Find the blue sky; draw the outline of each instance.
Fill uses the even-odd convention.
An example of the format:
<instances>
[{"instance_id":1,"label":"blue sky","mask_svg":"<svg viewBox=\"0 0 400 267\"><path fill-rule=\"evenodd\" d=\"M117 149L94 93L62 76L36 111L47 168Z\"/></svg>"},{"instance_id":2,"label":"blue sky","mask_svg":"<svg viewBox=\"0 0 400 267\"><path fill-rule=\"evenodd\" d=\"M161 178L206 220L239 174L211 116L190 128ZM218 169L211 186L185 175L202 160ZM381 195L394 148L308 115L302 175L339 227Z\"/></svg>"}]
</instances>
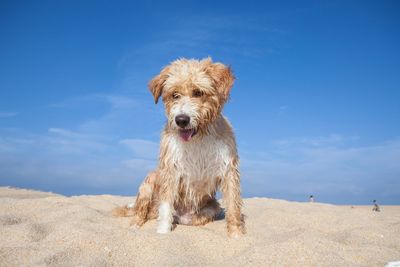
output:
<instances>
[{"instance_id":1,"label":"blue sky","mask_svg":"<svg viewBox=\"0 0 400 267\"><path fill-rule=\"evenodd\" d=\"M115 194L134 195L146 172L156 166L159 135L165 121L162 104L154 105L146 83L171 61L179 57L200 58L210 56L215 60L232 66L237 79L224 113L234 125L241 161L243 196L261 196L303 201L312 193L319 202L369 204L374 198L383 204L400 204L400 21L398 1L232 1L109 1L1 1L0 9L0 185L25 187L67 194Z\"/></svg>"}]
</instances>

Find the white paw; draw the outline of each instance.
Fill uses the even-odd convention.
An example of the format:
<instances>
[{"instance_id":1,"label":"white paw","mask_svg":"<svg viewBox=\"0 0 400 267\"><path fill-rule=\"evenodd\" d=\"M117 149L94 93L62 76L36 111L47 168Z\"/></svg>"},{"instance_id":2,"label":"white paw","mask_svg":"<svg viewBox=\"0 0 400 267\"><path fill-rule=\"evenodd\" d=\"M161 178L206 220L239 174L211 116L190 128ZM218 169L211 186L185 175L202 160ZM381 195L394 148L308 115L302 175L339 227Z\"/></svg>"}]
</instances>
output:
<instances>
[{"instance_id":1,"label":"white paw","mask_svg":"<svg viewBox=\"0 0 400 267\"><path fill-rule=\"evenodd\" d=\"M241 237L242 235L243 237L243 234L238 232L233 232L235 233L232 233L228 236L231 238L232 238L236 239Z\"/></svg>"},{"instance_id":2,"label":"white paw","mask_svg":"<svg viewBox=\"0 0 400 267\"><path fill-rule=\"evenodd\" d=\"M172 226L173 218L170 206L167 202L162 202L159 207L159 211L158 224L157 233L161 234L165 234L170 232L172 228Z\"/></svg>"},{"instance_id":3,"label":"white paw","mask_svg":"<svg viewBox=\"0 0 400 267\"><path fill-rule=\"evenodd\" d=\"M162 234L166 234L170 232L171 232L171 225L165 224L159 224L157 229L157 233Z\"/></svg>"},{"instance_id":4,"label":"white paw","mask_svg":"<svg viewBox=\"0 0 400 267\"><path fill-rule=\"evenodd\" d=\"M170 230L172 229L163 228L158 227L157 229L157 233L160 234L167 234L172 231Z\"/></svg>"},{"instance_id":5,"label":"white paw","mask_svg":"<svg viewBox=\"0 0 400 267\"><path fill-rule=\"evenodd\" d=\"M228 231L228 235L232 238L238 238L242 237L245 233L245 231L244 226L237 226L233 228Z\"/></svg>"}]
</instances>

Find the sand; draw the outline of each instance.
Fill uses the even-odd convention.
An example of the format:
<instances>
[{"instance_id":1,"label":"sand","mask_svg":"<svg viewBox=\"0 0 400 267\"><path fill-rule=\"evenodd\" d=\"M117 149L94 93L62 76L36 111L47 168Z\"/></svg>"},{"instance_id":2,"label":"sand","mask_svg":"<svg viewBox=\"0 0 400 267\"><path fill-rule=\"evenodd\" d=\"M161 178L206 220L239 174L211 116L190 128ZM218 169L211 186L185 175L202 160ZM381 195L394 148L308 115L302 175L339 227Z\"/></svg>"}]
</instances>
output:
<instances>
[{"instance_id":1,"label":"sand","mask_svg":"<svg viewBox=\"0 0 400 267\"><path fill-rule=\"evenodd\" d=\"M400 260L400 206L383 206L380 213L370 211L372 206L339 206L316 203L303 203L263 198L244 199L244 212L247 217L247 235L237 239L227 238L224 220L219 220L202 227L184 226L178 225L174 231L167 235L156 234L156 221L150 221L137 231L129 228L130 218L116 218L111 215L112 208L133 202L135 197L126 197L107 195L65 197L60 195L29 190L0 187L0 266L7 266L193 266L384 266L387 262Z\"/></svg>"}]
</instances>

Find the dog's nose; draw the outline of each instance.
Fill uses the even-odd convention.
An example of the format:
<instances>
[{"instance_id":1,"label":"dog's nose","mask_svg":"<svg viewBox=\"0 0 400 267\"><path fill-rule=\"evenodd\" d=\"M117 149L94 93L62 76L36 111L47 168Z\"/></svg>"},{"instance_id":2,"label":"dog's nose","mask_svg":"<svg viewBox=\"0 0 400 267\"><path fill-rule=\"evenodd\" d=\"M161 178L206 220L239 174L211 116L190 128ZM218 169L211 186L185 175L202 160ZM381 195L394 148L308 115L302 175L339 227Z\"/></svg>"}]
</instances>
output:
<instances>
[{"instance_id":1,"label":"dog's nose","mask_svg":"<svg viewBox=\"0 0 400 267\"><path fill-rule=\"evenodd\" d=\"M190 121L190 117L186 115L182 114L180 115L179 115L175 117L175 121L178 126L182 128L186 127L189 123Z\"/></svg>"}]
</instances>

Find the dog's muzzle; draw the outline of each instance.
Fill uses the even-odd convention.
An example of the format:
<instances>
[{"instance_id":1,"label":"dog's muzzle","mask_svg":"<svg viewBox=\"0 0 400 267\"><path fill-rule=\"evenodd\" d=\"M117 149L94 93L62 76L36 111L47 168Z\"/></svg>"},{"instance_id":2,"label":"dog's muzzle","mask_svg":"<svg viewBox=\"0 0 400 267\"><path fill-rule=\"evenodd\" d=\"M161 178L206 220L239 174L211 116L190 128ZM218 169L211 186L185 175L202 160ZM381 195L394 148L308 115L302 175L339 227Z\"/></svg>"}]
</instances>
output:
<instances>
[{"instance_id":1,"label":"dog's muzzle","mask_svg":"<svg viewBox=\"0 0 400 267\"><path fill-rule=\"evenodd\" d=\"M186 127L188 126L190 122L190 118L189 116L184 114L181 114L177 116L176 115L175 120L176 124L181 128L178 130L180 137L185 141L189 141L196 133L195 129L191 128L187 129Z\"/></svg>"}]
</instances>

